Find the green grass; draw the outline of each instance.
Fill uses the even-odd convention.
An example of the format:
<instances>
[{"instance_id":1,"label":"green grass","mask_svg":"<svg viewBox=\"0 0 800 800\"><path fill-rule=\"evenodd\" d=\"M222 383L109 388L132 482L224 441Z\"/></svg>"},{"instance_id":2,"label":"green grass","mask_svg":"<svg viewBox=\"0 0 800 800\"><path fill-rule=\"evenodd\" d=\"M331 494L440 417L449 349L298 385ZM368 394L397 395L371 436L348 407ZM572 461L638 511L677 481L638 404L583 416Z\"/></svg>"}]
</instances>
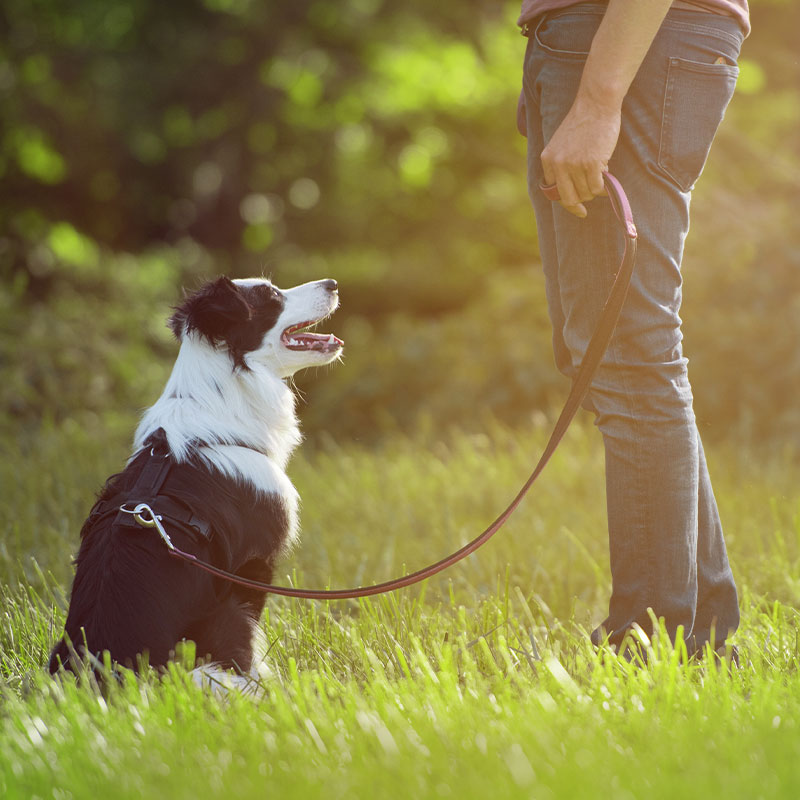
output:
<instances>
[{"instance_id":1,"label":"green grass","mask_svg":"<svg viewBox=\"0 0 800 800\"><path fill-rule=\"evenodd\" d=\"M736 637L744 665L733 673L690 662L664 639L653 642L647 668L597 656L586 634L603 616L608 590L602 459L597 434L587 426L574 428L532 494L496 540L441 578L395 595L329 604L270 598L264 619L269 671L255 698L213 696L193 686L182 666L174 665L166 676L129 677L105 694L70 681L54 682L43 673L48 649L61 628L79 526L99 485L127 457L125 425L91 433L68 424L4 443L7 456L0 467L2 617L0 621L0 797L353 797L595 797L603 792L621 798L697 796L768 798L799 796L800 647L797 609L800 605L800 494L797 463L791 453L766 456L738 450L711 450L709 458L733 564L742 592L743 623ZM415 438L394 437L375 450L327 445L301 450L290 469L303 498L303 542L277 576L303 585L340 586L383 579L427 563L460 545L490 522L524 481L548 434L540 423L520 432L487 422L487 434L435 436L423 428Z\"/></svg>"}]
</instances>

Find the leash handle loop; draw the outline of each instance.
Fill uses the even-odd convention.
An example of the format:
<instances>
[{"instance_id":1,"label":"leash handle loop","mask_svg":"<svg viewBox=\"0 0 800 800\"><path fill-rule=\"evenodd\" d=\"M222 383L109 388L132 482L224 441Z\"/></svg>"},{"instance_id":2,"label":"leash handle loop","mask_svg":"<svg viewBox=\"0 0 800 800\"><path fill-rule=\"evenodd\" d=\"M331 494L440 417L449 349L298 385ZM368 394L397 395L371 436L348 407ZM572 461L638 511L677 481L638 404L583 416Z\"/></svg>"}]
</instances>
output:
<instances>
[{"instance_id":1,"label":"leash handle loop","mask_svg":"<svg viewBox=\"0 0 800 800\"><path fill-rule=\"evenodd\" d=\"M628 199L619 181L610 173L606 171L602 175L607 194L612 206L615 215L625 228L627 237L635 239L637 235L632 213ZM560 202L560 195L557 184L540 184L539 188L547 198L554 202Z\"/></svg>"}]
</instances>

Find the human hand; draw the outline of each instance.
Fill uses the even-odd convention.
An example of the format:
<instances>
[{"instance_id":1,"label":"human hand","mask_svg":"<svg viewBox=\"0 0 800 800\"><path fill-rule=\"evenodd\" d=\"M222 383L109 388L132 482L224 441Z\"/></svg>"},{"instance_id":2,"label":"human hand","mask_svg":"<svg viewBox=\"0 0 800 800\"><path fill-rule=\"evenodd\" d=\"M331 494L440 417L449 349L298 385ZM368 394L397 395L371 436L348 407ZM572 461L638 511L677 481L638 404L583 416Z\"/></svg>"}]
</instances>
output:
<instances>
[{"instance_id":1,"label":"human hand","mask_svg":"<svg viewBox=\"0 0 800 800\"><path fill-rule=\"evenodd\" d=\"M598 196L605 194L602 173L608 170L608 162L616 146L620 131L621 109L615 105L610 106L592 102L589 98L579 96L541 154L545 183L558 185L561 205L568 211L581 219L587 216L587 210L583 204Z\"/></svg>"}]
</instances>

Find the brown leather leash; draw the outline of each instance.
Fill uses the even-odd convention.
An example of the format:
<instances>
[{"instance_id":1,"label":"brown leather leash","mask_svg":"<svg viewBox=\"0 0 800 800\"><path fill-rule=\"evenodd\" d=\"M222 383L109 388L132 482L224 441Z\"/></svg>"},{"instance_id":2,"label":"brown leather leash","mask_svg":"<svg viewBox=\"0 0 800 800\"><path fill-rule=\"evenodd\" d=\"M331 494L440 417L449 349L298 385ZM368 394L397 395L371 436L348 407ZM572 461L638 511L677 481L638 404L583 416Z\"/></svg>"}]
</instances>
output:
<instances>
[{"instance_id":1,"label":"brown leather leash","mask_svg":"<svg viewBox=\"0 0 800 800\"><path fill-rule=\"evenodd\" d=\"M162 516L158 514L146 503L140 503L132 509L122 505L121 511L131 514L139 526L156 528L172 556L183 560L215 576L248 588L289 597L324 600L357 598L381 594L409 586L433 576L455 564L481 547L499 530L517 508L552 456L586 395L615 328L623 305L634 268L637 234L628 200L620 183L610 173L604 173L605 188L615 214L622 227L625 238L625 247L622 260L602 313L581 364L574 378L571 389L545 448L531 475L506 509L478 536L451 554L434 563L407 575L371 586L332 590L305 589L279 586L248 579L226 571L181 550L173 544L162 523ZM546 196L553 201L560 200L557 186L539 186Z\"/></svg>"}]
</instances>

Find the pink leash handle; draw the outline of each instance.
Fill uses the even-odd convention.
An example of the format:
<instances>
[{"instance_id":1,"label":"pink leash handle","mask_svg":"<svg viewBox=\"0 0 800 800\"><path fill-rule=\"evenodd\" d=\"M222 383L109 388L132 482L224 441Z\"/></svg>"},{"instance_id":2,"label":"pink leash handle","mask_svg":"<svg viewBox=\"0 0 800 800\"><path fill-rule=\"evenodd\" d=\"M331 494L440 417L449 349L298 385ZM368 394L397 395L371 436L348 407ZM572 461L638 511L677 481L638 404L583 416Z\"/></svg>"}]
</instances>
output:
<instances>
[{"instance_id":1,"label":"pink leash handle","mask_svg":"<svg viewBox=\"0 0 800 800\"><path fill-rule=\"evenodd\" d=\"M634 239L638 236L628 199L619 181L608 172L603 172L603 178L607 193L616 217L625 227L627 236ZM557 184L544 185L540 183L539 188L547 198L554 202L560 202L560 195Z\"/></svg>"}]
</instances>

